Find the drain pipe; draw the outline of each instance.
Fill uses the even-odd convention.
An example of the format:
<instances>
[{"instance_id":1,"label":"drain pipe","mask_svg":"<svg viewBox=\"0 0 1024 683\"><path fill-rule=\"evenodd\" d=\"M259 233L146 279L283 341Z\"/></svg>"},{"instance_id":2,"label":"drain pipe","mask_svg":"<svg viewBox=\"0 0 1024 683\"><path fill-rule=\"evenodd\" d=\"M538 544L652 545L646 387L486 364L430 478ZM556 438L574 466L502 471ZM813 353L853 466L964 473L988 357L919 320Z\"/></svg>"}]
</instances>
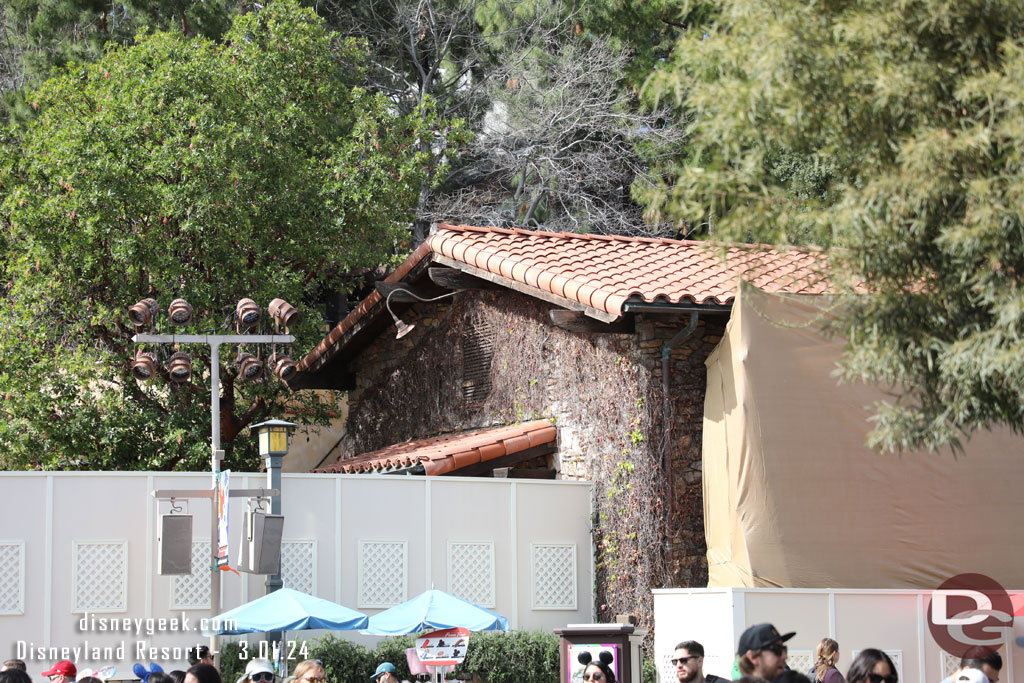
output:
<instances>
[{"instance_id":1,"label":"drain pipe","mask_svg":"<svg viewBox=\"0 0 1024 683\"><path fill-rule=\"evenodd\" d=\"M691 311L688 324L663 345L661 354L662 366L663 416L663 433L662 464L663 474L668 484L668 500L665 509L666 549L668 548L669 540L673 535L669 533L669 524L674 512L674 485L670 460L670 449L672 437L671 418L671 407L669 395L670 383L670 358L672 349L692 335L697 327L698 317L698 311Z\"/></svg>"}]
</instances>

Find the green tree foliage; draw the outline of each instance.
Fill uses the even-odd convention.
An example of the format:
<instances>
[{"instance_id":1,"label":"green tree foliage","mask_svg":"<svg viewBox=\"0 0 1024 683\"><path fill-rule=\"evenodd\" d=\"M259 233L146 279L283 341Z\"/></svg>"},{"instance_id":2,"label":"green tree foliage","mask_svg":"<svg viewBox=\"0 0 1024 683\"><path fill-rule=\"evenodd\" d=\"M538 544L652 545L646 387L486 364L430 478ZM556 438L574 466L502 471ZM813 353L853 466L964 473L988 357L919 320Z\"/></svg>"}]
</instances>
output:
<instances>
[{"instance_id":1,"label":"green tree foliage","mask_svg":"<svg viewBox=\"0 0 1024 683\"><path fill-rule=\"evenodd\" d=\"M717 25L706 36L687 34L674 53L674 60L652 80L652 94L679 103L693 113L692 155L663 169L667 180L643 193L652 213L684 221L713 220L716 237L839 244L846 249L832 252L840 285L864 282L871 295L849 295L840 331L849 336L844 375L896 387L896 399L878 407L873 444L890 449L937 447L996 423L1020 429L1024 412L1024 303L1024 221L1021 198L1024 187L1024 111L1019 85L1024 75L1024 4L1012 1L948 3L931 0L912 2L815 3L724 0ZM786 155L817 173L792 175L787 169Z\"/></svg>"},{"instance_id":2,"label":"green tree foliage","mask_svg":"<svg viewBox=\"0 0 1024 683\"><path fill-rule=\"evenodd\" d=\"M24 94L20 87L27 83L37 85L48 76L52 68L64 66L71 62L92 62L102 57L106 44L127 45L132 43L137 32L145 28L180 32L183 36L203 36L213 39L220 38L229 27L232 14L247 4L217 0L130 0L118 4L98 0L9 0L0 10L0 43L6 52L16 56L6 71L6 82L0 81L0 90L4 90L4 105L21 120L26 116Z\"/></svg>"},{"instance_id":3,"label":"green tree foliage","mask_svg":"<svg viewBox=\"0 0 1024 683\"><path fill-rule=\"evenodd\" d=\"M112 47L97 64L69 67L27 98L40 114L22 133L6 132L0 148L0 194L2 198L4 306L0 310L0 457L6 467L55 467L89 469L184 469L205 467L209 452L209 362L200 346L189 348L200 367L189 384L139 383L128 374L134 346L125 308L146 296L163 304L184 295L198 312L190 332L233 329L229 318L237 300L247 295L263 305L279 295L297 306L331 275L384 262L409 220L428 160L418 151L422 131L435 125L426 110L395 116L385 99L354 86L362 77L364 53L359 43L331 34L314 14L289 0L276 0L260 12L237 17L224 45L175 33L140 36L135 47ZM294 421L324 421L328 407L305 391L292 397L275 381L256 384L234 382L233 349L222 348L222 419L225 442L246 425L282 411L285 400ZM254 467L258 462L249 438L227 458L228 467ZM308 319L297 330L297 348L307 348L319 338L318 320Z\"/></svg>"},{"instance_id":4,"label":"green tree foliage","mask_svg":"<svg viewBox=\"0 0 1024 683\"><path fill-rule=\"evenodd\" d=\"M594 36L604 37L616 47L627 50L632 57L623 74L634 86L641 86L655 67L670 58L680 36L688 32L701 32L714 14L715 3L698 0L604 0L597 2L587 2L580 5L580 30Z\"/></svg>"}]
</instances>

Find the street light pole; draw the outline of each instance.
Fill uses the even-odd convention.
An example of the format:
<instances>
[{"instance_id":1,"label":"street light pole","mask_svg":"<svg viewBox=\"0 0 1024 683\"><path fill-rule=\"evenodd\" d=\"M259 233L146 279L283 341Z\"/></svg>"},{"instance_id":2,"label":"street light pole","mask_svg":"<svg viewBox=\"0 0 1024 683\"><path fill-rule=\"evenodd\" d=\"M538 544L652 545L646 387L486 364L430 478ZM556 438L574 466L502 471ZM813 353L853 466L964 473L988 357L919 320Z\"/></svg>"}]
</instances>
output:
<instances>
[{"instance_id":1,"label":"street light pole","mask_svg":"<svg viewBox=\"0 0 1024 683\"><path fill-rule=\"evenodd\" d=\"M154 491L153 495L159 498L170 497L169 493L185 494L174 497L186 497L190 494L205 497L207 493L211 499L211 595L210 617L216 617L220 610L221 591L218 561L218 525L219 491L217 483L221 462L224 456L221 446L220 411L219 349L222 344L289 344L295 341L293 335L265 335L243 334L225 335L141 334L133 336L134 343L181 344L207 344L211 350L211 468L212 478L211 491L180 491L176 492ZM278 474L278 486L272 486L271 499L272 511L277 515L280 511L280 483ZM219 666L218 636L211 634L209 648L215 655L215 664ZM259 494L260 491L239 490L230 492L230 497Z\"/></svg>"}]
</instances>

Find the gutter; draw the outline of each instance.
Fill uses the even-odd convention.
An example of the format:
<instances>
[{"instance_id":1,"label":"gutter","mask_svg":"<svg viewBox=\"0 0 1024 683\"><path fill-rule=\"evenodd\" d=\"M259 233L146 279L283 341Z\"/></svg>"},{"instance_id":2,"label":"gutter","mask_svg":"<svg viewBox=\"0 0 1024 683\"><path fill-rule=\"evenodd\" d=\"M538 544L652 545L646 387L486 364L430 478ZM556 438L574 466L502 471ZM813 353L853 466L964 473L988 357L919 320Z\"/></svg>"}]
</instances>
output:
<instances>
[{"instance_id":1,"label":"gutter","mask_svg":"<svg viewBox=\"0 0 1024 683\"><path fill-rule=\"evenodd\" d=\"M674 303L660 302L627 301L622 304L622 313L659 313L692 312L708 314L731 314L732 302L721 304Z\"/></svg>"}]
</instances>

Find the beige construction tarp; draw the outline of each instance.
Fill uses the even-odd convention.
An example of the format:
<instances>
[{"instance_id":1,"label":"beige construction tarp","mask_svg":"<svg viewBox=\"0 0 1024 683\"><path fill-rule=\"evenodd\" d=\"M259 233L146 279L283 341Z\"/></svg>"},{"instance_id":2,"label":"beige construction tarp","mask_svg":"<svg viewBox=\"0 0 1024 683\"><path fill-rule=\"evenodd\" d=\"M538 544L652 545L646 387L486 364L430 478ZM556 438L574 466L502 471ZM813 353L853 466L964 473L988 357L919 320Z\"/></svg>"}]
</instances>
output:
<instances>
[{"instance_id":1,"label":"beige construction tarp","mask_svg":"<svg viewBox=\"0 0 1024 683\"><path fill-rule=\"evenodd\" d=\"M734 303L732 317L721 344L707 360L708 378L703 437L704 509L711 586L829 588L934 588L958 573L977 572L991 576L1007 588L1024 588L1024 543L1020 543L1024 513L1024 440L1005 430L977 434L966 445L965 452L880 454L865 447L871 404L886 397L879 389L863 385L839 385L835 372L843 341L828 338L820 329L827 301L823 297L771 295L744 284Z\"/></svg>"}]
</instances>

